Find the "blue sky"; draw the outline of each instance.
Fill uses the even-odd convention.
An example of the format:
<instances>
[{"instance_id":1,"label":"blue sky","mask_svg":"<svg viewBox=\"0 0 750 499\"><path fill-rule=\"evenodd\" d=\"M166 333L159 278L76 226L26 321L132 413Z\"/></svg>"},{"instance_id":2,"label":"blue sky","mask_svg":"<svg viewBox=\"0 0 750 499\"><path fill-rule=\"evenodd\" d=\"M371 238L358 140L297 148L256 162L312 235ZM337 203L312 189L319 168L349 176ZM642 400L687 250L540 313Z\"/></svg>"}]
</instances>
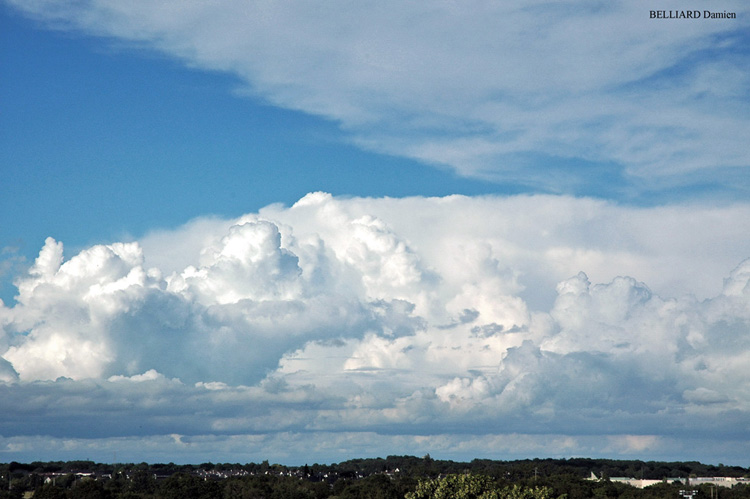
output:
<instances>
[{"instance_id":1,"label":"blue sky","mask_svg":"<svg viewBox=\"0 0 750 499\"><path fill-rule=\"evenodd\" d=\"M0 253L0 410L0 460L83 459L181 462L274 460L291 464L403 453L455 459L578 456L697 460L748 465L750 328L749 75L748 8L741 2L724 1L720 9L738 13L736 20L650 20L648 8L621 2L495 4L490 2L374 5L219 2L138 2L33 0L0 4Z\"/></svg>"},{"instance_id":2,"label":"blue sky","mask_svg":"<svg viewBox=\"0 0 750 499\"><path fill-rule=\"evenodd\" d=\"M5 5L2 9L2 46L3 158L2 211L8 214L1 229L4 247L19 248L19 254L32 261L45 238L52 235L76 247L138 236L154 228L176 226L200 215L236 216L275 202L291 204L310 191L321 190L341 195L386 196L468 194L518 191L514 188L461 177L445 169L436 169L408 159L364 151L348 143L333 121L268 105L261 100L232 95L239 82L234 75L193 70L154 51L68 31L48 30ZM5 275L2 299L11 300L15 292Z\"/></svg>"}]
</instances>

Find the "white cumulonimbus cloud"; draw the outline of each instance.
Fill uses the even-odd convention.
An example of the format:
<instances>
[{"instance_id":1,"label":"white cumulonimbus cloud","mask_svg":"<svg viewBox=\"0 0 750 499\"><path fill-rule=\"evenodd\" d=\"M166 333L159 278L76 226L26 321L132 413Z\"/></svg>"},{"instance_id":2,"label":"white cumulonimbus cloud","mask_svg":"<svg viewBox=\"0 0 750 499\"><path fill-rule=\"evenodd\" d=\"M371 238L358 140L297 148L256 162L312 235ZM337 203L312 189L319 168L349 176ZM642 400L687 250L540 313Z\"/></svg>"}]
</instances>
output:
<instances>
[{"instance_id":1,"label":"white cumulonimbus cloud","mask_svg":"<svg viewBox=\"0 0 750 499\"><path fill-rule=\"evenodd\" d=\"M592 187L617 177L641 193L646 179L649 189L721 182L726 189L746 184L748 120L744 111L750 84L746 51L749 7L744 1L726 0L719 6L704 6L737 14L733 19L653 20L650 9L684 9L684 5L674 0L651 6L625 1L596 3L527 1L520 5L476 0L460 4L449 1L406 3L393 0L354 6L345 2L327 2L325 6L296 2L252 3L231 0L216 2L175 0L119 2L108 0L7 0L22 12L58 29L72 29L148 47L183 61L190 67L232 73L244 83L241 91L287 109L298 110L338 122L354 143L366 148L453 168L460 174L537 186L556 192L573 192L582 185Z\"/></svg>"},{"instance_id":2,"label":"white cumulonimbus cloud","mask_svg":"<svg viewBox=\"0 0 750 499\"><path fill-rule=\"evenodd\" d=\"M416 452L428 445L459 455L489 452L477 434L483 433L508 455L539 449L540 438L523 436L547 434L567 453L641 452L662 455L681 437L701 440L705 449L741 457L739 436L750 421L750 248L750 205L632 208L596 200L551 196L342 199L313 192L291 207L273 205L234 220L200 219L175 230L155 232L133 242L97 245L65 258L62 243L48 238L34 265L17 279L17 302L0 307L0 389L4 416L0 432L12 446L30 434L58 438L100 438L104 447L149 435L174 436L175 453L188 441L213 449L217 441L263 435L269 441L309 432L312 446L337 456L317 439L354 440L384 434L388 442ZM595 435L607 436L597 448Z\"/></svg>"}]
</instances>

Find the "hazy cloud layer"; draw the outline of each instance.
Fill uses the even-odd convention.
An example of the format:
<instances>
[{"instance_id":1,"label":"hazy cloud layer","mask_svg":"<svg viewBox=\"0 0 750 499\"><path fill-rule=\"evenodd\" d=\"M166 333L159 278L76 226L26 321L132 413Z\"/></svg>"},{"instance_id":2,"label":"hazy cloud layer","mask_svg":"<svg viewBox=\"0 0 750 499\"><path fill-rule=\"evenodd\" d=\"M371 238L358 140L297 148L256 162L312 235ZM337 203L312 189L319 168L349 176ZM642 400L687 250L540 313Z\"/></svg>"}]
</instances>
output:
<instances>
[{"instance_id":1,"label":"hazy cloud layer","mask_svg":"<svg viewBox=\"0 0 750 499\"><path fill-rule=\"evenodd\" d=\"M750 7L744 1L729 0L701 7L736 13L736 19L650 20L650 9L685 9L681 2L669 1L654 5L620 1L551 2L527 1L521 4L475 1L344 3L267 2L180 0L118 2L114 0L8 0L23 12L58 28L80 30L158 50L193 67L232 73L242 81L238 92L263 98L272 104L335 120L354 143L366 148L454 168L461 174L536 186L556 192L596 192L597 185L624 196L688 184L726 190L747 189L749 123L746 103L750 93L747 50Z\"/></svg>"},{"instance_id":2,"label":"hazy cloud layer","mask_svg":"<svg viewBox=\"0 0 750 499\"><path fill-rule=\"evenodd\" d=\"M702 441L697 458L746 462L750 420L750 206L627 208L612 203L555 196L337 199L323 193L311 193L290 208L274 205L235 220L200 219L172 231L155 232L136 242L96 245L74 255L64 255L63 243L48 238L29 272L17 278L17 303L0 307L0 456L36 456L45 449L54 456L89 448L107 458L115 447L133 450L133 459L159 459L164 449L189 460L203 452L227 461L260 457L251 450L286 441L290 459L343 459L355 455L425 452L471 458L473 455L537 455L685 456L679 440ZM138 457L136 450L143 444L147 457Z\"/></svg>"}]
</instances>

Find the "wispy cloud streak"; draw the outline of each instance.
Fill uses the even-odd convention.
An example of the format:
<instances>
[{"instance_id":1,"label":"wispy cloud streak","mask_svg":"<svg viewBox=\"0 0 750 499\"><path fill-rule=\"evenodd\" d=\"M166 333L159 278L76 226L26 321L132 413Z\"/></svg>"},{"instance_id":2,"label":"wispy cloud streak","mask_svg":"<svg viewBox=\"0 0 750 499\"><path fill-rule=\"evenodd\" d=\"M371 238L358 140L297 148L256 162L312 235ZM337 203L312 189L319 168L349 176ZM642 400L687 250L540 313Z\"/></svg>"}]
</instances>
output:
<instances>
[{"instance_id":1,"label":"wispy cloud streak","mask_svg":"<svg viewBox=\"0 0 750 499\"><path fill-rule=\"evenodd\" d=\"M520 184L553 192L606 192L624 197L648 196L672 188L709 188L726 193L746 189L748 119L746 104L750 89L747 52L748 5L739 1L724 1L720 8L737 14L736 20L651 20L649 6L628 2L527 2L517 5L480 1L458 4L447 1L423 3L384 2L363 5L329 2L324 6L293 2L268 3L183 1L138 2L38 0L11 2L24 12L58 28L79 30L164 52L193 67L236 74L242 82L238 90L277 105L337 121L350 140L362 147L452 168L464 175ZM684 8L680 2L669 1L658 8Z\"/></svg>"}]
</instances>

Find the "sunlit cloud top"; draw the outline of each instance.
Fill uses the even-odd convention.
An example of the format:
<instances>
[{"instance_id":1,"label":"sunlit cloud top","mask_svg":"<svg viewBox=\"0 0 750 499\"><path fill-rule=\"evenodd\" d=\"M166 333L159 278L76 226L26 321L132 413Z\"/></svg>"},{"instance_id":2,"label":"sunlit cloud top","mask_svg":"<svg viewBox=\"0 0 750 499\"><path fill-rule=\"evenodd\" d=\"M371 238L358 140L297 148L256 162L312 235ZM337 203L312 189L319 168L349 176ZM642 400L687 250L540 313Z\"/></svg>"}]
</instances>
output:
<instances>
[{"instance_id":1,"label":"sunlit cloud top","mask_svg":"<svg viewBox=\"0 0 750 499\"><path fill-rule=\"evenodd\" d=\"M749 190L750 5L739 1L712 2L709 8L736 14L722 19L659 19L649 10L685 8L674 0L651 6L625 1L545 2L332 2L137 0L4 0L2 46L0 214L0 460L85 458L183 462L273 460L294 464L390 454L413 454L464 460L480 457L594 456L749 463L750 393L750 219Z\"/></svg>"},{"instance_id":2,"label":"sunlit cloud top","mask_svg":"<svg viewBox=\"0 0 750 499\"><path fill-rule=\"evenodd\" d=\"M367 455L427 451L453 457L524 455L530 452L558 455L681 456L687 450L674 442L704 442L690 457L746 459L744 433L750 418L748 380L750 305L750 260L738 257L750 216L746 203L722 208L624 208L598 201L562 197L341 199L313 192L291 207L274 206L231 220L200 220L172 231L157 231L137 242L93 246L65 258L63 244L49 237L26 276L19 277L17 304L0 308L3 418L0 426L7 448L19 441L42 453L35 435L49 435L52 450L61 438L99 438L96 449L178 434L193 442L189 450L170 444L176 459L188 460L202 452L225 460L217 442L263 436L257 451L294 460L268 443L309 435L292 447L312 460L355 458L359 439L372 442ZM557 449L539 442L542 434L553 441L565 434L566 447ZM693 250L687 258L680 237L690 232ZM325 446L332 437L340 443L339 452ZM617 445L646 441L639 449Z\"/></svg>"}]
</instances>

